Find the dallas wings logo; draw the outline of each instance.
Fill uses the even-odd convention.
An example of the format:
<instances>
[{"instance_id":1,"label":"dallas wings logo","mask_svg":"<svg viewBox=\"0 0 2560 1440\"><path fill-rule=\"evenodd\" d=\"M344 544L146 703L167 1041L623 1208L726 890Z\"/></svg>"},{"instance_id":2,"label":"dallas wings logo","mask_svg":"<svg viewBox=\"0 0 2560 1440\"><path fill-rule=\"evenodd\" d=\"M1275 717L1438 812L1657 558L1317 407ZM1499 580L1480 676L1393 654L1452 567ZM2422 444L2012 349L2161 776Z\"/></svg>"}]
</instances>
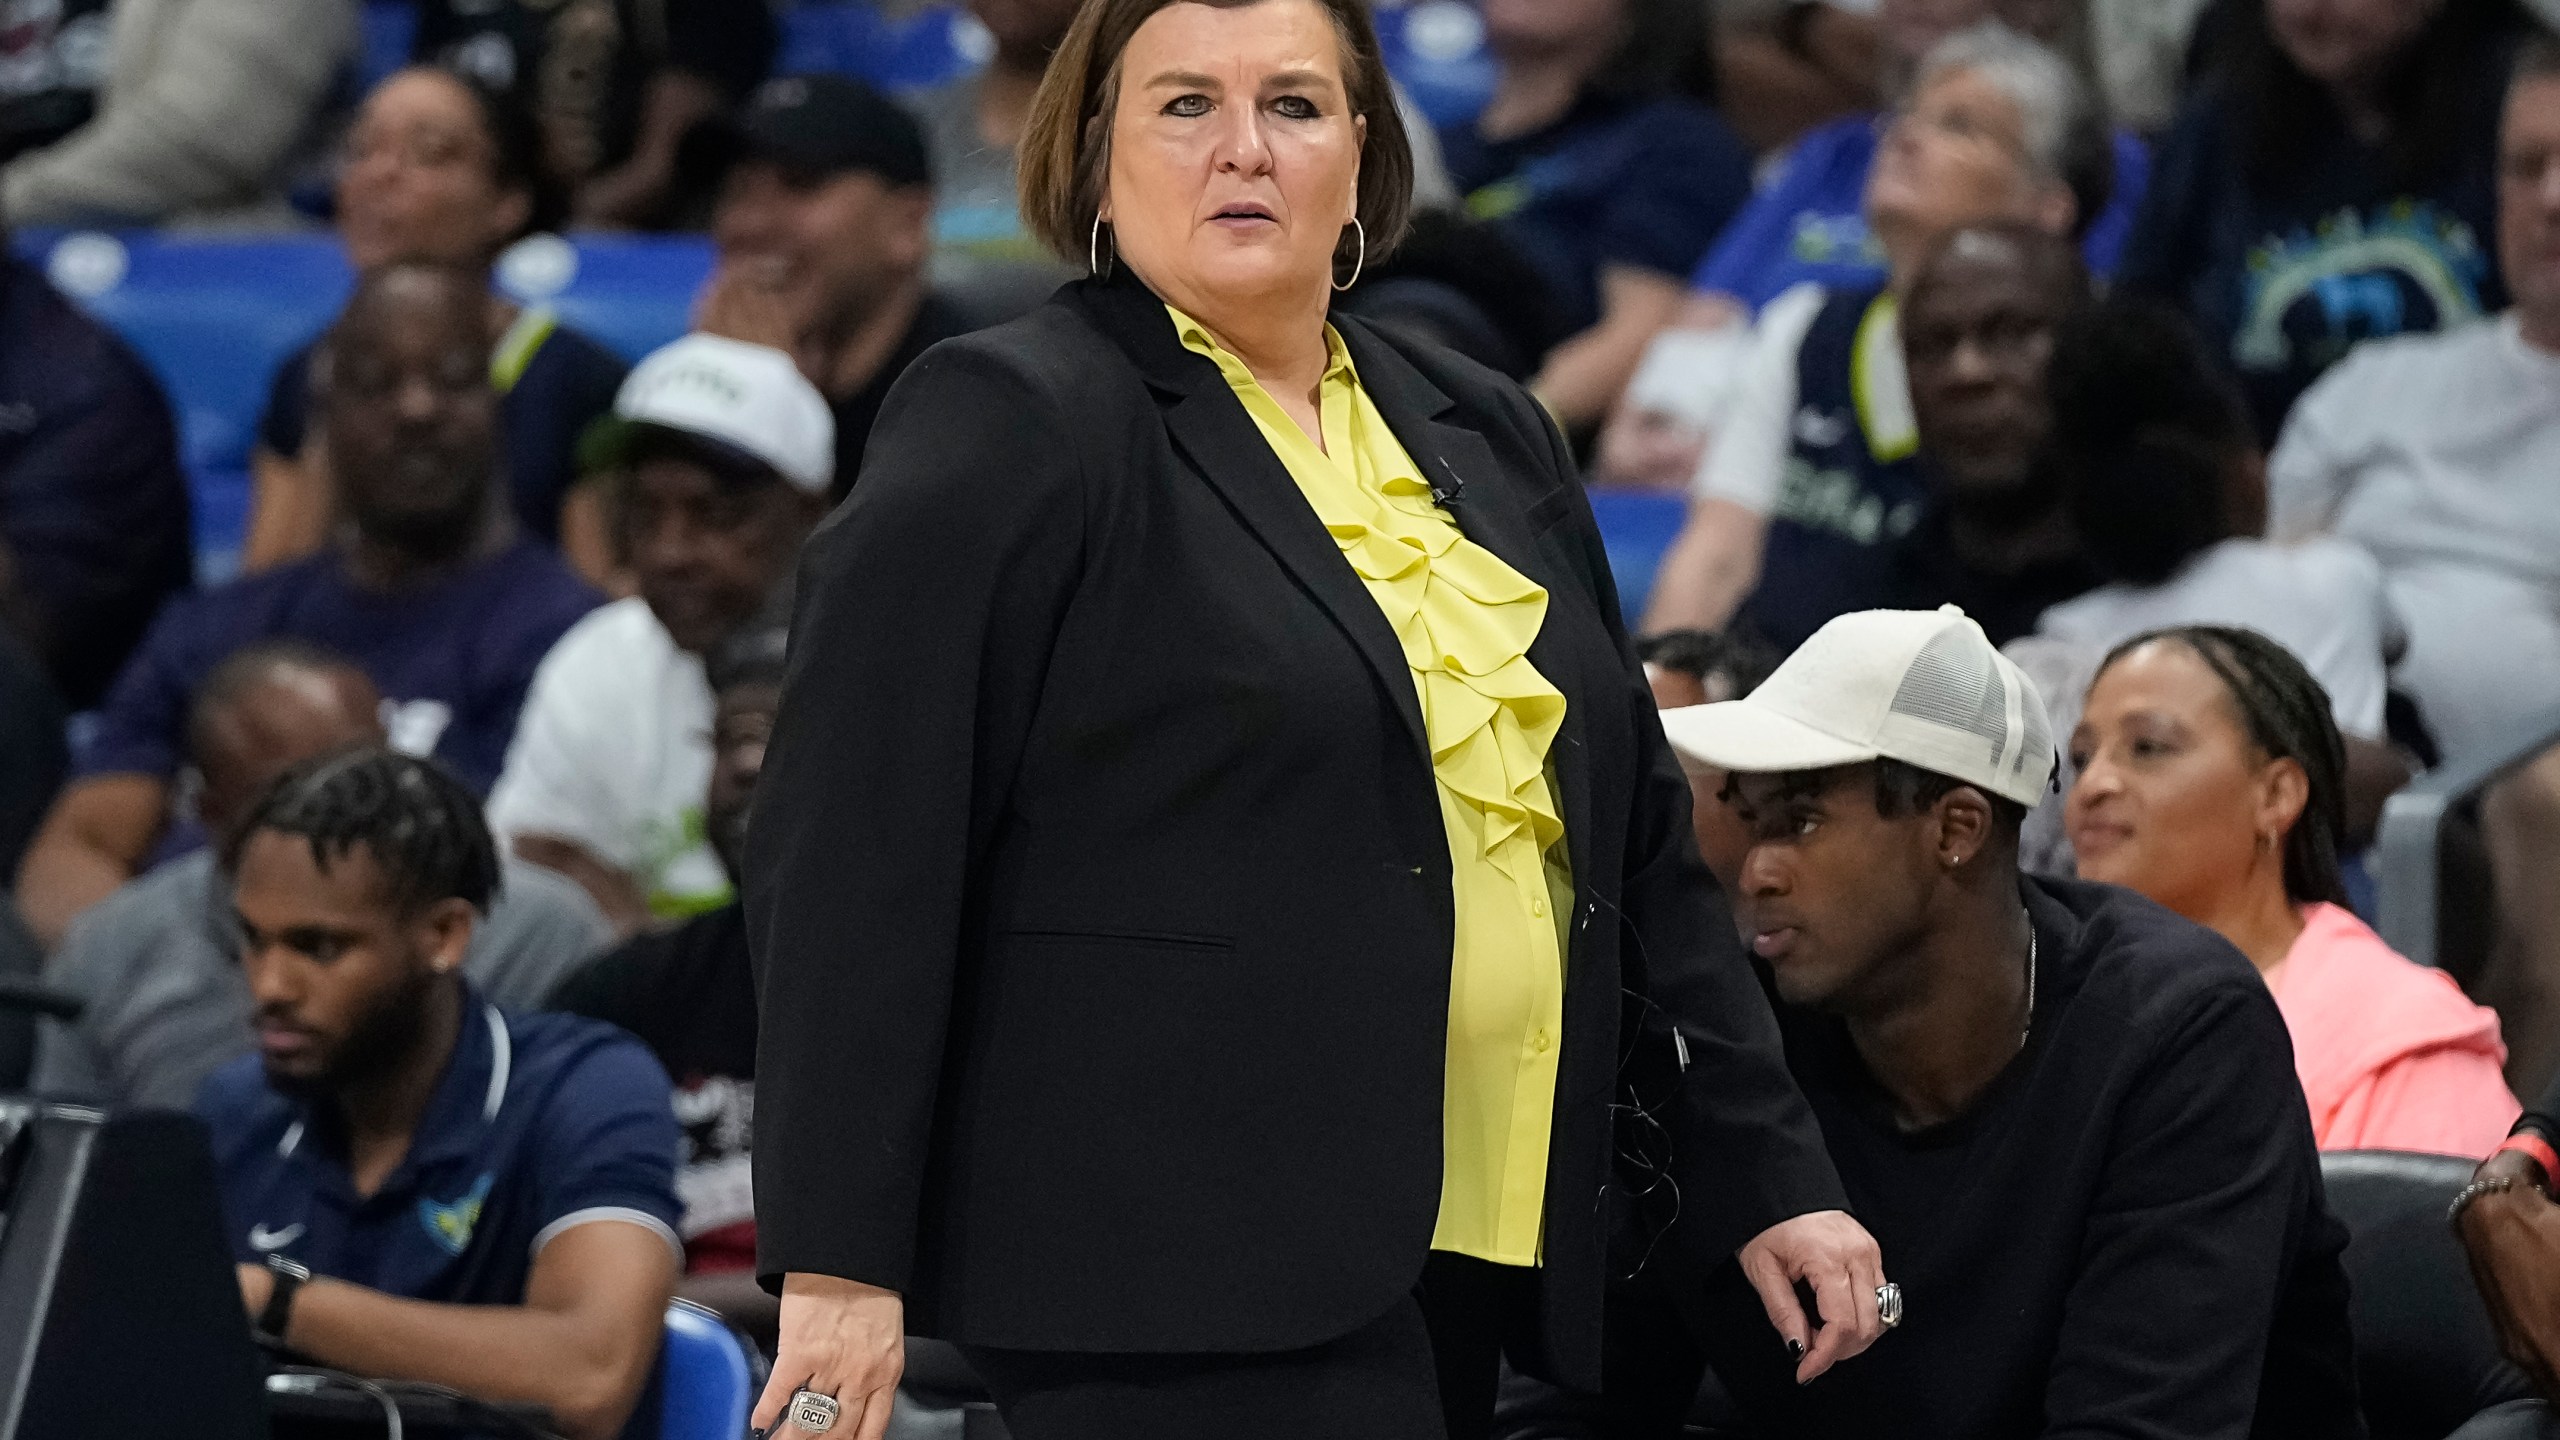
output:
<instances>
[{"instance_id":1,"label":"dallas wings logo","mask_svg":"<svg viewBox=\"0 0 2560 1440\"><path fill-rule=\"evenodd\" d=\"M464 1196L444 1204L422 1196L418 1202L420 1219L428 1235L450 1255L459 1256L467 1246L481 1215L493 1182L493 1175L483 1173Z\"/></svg>"}]
</instances>

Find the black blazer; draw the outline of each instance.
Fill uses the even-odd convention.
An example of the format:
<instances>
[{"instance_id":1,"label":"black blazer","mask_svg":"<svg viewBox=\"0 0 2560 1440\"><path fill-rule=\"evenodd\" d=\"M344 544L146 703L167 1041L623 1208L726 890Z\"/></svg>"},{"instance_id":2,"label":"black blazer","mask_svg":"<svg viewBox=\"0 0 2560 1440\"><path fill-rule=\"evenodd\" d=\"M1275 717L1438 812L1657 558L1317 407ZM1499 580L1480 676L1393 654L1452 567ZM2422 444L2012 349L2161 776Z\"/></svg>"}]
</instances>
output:
<instances>
[{"instance_id":1,"label":"black blazer","mask_svg":"<svg viewBox=\"0 0 2560 1440\"><path fill-rule=\"evenodd\" d=\"M830 1273L903 1291L913 1331L986 1346L1083 1351L1270 1351L1321 1343L1379 1317L1415 1284L1434 1228L1453 917L1449 857L1414 686L1391 627L1214 365L1183 349L1161 302L1129 278L1076 283L1024 320L933 347L888 396L853 496L814 536L803 564L787 691L759 786L745 881L762 1016L755 1168L761 1271ZM1427 477L1465 489L1449 508L1465 531L1552 594L1531 660L1569 703L1552 755L1577 887L1546 1209L1542 1328L1558 1378L1596 1386L1612 1125L1625 991L1680 1019L1689 1057L1677 1159L1686 1240L1721 1254L1786 1216L1844 1204L1814 1121L1785 1071L1773 1019L1691 840L1688 794L1627 644L1599 535L1563 444L1533 400L1488 369L1338 318L1366 389Z\"/></svg>"}]
</instances>

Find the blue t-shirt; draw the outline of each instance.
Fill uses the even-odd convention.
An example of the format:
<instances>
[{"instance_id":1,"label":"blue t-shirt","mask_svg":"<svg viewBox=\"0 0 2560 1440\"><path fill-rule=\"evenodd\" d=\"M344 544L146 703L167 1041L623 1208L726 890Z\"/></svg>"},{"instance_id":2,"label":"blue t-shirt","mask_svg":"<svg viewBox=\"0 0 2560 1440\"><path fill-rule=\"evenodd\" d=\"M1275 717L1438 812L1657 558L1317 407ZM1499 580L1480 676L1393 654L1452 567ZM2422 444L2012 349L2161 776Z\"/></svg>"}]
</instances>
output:
<instances>
[{"instance_id":1,"label":"blue t-shirt","mask_svg":"<svg viewBox=\"0 0 2560 1440\"><path fill-rule=\"evenodd\" d=\"M2126 252L2120 284L2178 306L2228 355L2244 386L2262 439L2272 444L2294 400L2358 342L2397 334L2440 330L2494 311L2506 303L2495 255L2498 69L2484 62L2477 92L2466 104L2457 162L2408 187L2394 182L2380 153L2339 128L2277 187L2263 191L2249 182L2242 163L2245 138L2219 90L2194 96L2163 143L2156 183Z\"/></svg>"},{"instance_id":2,"label":"blue t-shirt","mask_svg":"<svg viewBox=\"0 0 2560 1440\"><path fill-rule=\"evenodd\" d=\"M347 577L336 549L172 602L158 617L108 695L98 725L77 759L78 775L137 774L166 779L182 766L186 718L193 695L211 670L232 653L256 641L292 638L340 655L367 673L382 694L391 743L409 753L433 755L481 793L495 782L536 666L562 634L603 599L548 550L525 539L438 580L388 593L360 588Z\"/></svg>"},{"instance_id":3,"label":"blue t-shirt","mask_svg":"<svg viewBox=\"0 0 2560 1440\"><path fill-rule=\"evenodd\" d=\"M549 543L557 543L563 502L579 478L580 445L590 425L610 412L629 367L602 344L561 323L546 307L525 310L492 355L492 385L499 391L506 470L514 513L522 530ZM302 454L310 422L309 346L286 359L271 382L267 409L260 422L259 443L271 453L290 458Z\"/></svg>"},{"instance_id":4,"label":"blue t-shirt","mask_svg":"<svg viewBox=\"0 0 2560 1440\"><path fill-rule=\"evenodd\" d=\"M287 1097L267 1085L259 1056L245 1056L213 1074L198 1092L196 1111L210 1129L228 1239L238 1262L259 1264L268 1253L281 1253L327 1276L400 1297L451 1304L521 1305L535 1256L552 1237L591 1220L625 1219L660 1233L680 1265L675 1166L680 1139L665 1071L639 1042L601 1022L557 1014L507 1015L467 988L457 1044L403 1159L373 1196L357 1196L333 1110Z\"/></svg>"},{"instance_id":5,"label":"blue t-shirt","mask_svg":"<svg viewBox=\"0 0 2560 1440\"><path fill-rule=\"evenodd\" d=\"M1750 195L1751 158L1747 149L1715 111L1680 98L1634 99L1587 93L1560 120L1538 130L1502 141L1484 140L1472 120L1442 128L1439 137L1448 170L1474 216L1496 224L1545 281L1562 323L1575 333L1597 322L1601 312L1599 277L1605 266L1623 265L1677 277L1687 274Z\"/></svg>"},{"instance_id":6,"label":"blue t-shirt","mask_svg":"<svg viewBox=\"0 0 2560 1440\"><path fill-rule=\"evenodd\" d=\"M1734 295L1755 312L1796 284L1811 282L1833 289L1860 289L1884 283L1884 257L1863 216L1864 191L1879 141L1879 115L1860 115L1837 120L1806 133L1790 149L1775 174L1751 200L1692 277L1692 289ZM2140 140L2121 130L2113 138L2114 177L2108 205L2083 238L2083 255L2094 273L2114 274L2150 179L2150 156Z\"/></svg>"}]
</instances>

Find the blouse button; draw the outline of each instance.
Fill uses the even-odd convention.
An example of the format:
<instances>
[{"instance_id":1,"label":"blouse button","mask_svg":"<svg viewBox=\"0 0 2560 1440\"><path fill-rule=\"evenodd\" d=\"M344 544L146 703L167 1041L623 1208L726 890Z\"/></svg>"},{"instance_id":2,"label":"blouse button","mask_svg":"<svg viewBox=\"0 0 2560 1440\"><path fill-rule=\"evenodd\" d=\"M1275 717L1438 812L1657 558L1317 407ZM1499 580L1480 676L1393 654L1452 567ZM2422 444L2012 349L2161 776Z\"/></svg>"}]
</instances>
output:
<instances>
[{"instance_id":1,"label":"blouse button","mask_svg":"<svg viewBox=\"0 0 2560 1440\"><path fill-rule=\"evenodd\" d=\"M1536 1052L1542 1054L1550 1048L1550 1036L1542 1029L1533 1036L1533 1047Z\"/></svg>"},{"instance_id":2,"label":"blouse button","mask_svg":"<svg viewBox=\"0 0 2560 1440\"><path fill-rule=\"evenodd\" d=\"M1547 903L1544 898L1532 896L1530 906L1533 916L1543 918L1547 913Z\"/></svg>"}]
</instances>

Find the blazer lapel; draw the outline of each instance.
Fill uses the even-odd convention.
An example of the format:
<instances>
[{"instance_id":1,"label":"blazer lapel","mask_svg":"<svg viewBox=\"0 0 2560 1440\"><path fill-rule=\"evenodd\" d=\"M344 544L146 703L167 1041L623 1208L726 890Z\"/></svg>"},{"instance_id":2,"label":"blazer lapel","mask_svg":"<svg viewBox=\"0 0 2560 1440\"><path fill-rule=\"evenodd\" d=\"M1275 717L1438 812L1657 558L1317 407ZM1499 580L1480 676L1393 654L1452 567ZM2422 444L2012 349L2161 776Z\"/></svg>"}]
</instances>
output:
<instances>
[{"instance_id":1,"label":"blazer lapel","mask_svg":"<svg viewBox=\"0 0 2560 1440\"><path fill-rule=\"evenodd\" d=\"M1534 667L1568 699L1564 718L1550 753L1575 876L1586 874L1590 787L1583 677L1577 647L1562 635L1566 627L1558 612L1573 602L1573 583L1551 563L1531 533L1518 479L1506 476L1481 432L1442 420L1455 403L1400 353L1364 325L1336 318L1366 391L1427 480L1440 487L1458 486L1456 495L1443 506L1467 537L1549 592L1548 618L1527 652Z\"/></svg>"},{"instance_id":2,"label":"blazer lapel","mask_svg":"<svg viewBox=\"0 0 2560 1440\"><path fill-rule=\"evenodd\" d=\"M1431 753L1418 694L1400 639L1269 443L1213 363L1183 347L1162 302L1121 268L1119 279L1078 282L1076 297L1087 314L1128 355L1163 403L1165 420L1176 447L1290 575L1322 607L1373 669L1427 765Z\"/></svg>"}]
</instances>

